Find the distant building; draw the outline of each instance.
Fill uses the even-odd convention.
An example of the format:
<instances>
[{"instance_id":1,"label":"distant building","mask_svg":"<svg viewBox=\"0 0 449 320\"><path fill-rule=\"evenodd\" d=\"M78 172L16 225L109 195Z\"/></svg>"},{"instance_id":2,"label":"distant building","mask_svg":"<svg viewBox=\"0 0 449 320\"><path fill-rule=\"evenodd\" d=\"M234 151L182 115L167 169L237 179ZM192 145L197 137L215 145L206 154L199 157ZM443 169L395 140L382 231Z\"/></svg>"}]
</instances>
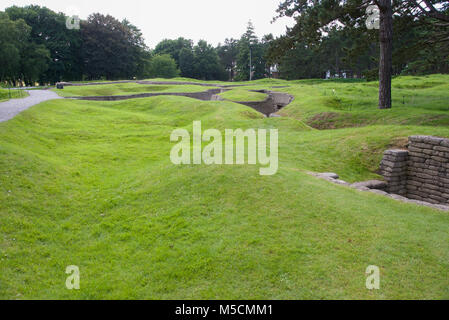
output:
<instances>
[{"instance_id":1,"label":"distant building","mask_svg":"<svg viewBox=\"0 0 449 320\"><path fill-rule=\"evenodd\" d=\"M339 72L332 75L331 70L328 70L326 73L325 79L342 79L355 78L357 77L352 70L342 70Z\"/></svg>"},{"instance_id":2,"label":"distant building","mask_svg":"<svg viewBox=\"0 0 449 320\"><path fill-rule=\"evenodd\" d=\"M279 68L277 64L270 66L270 77L275 79L279 79L280 77Z\"/></svg>"}]
</instances>

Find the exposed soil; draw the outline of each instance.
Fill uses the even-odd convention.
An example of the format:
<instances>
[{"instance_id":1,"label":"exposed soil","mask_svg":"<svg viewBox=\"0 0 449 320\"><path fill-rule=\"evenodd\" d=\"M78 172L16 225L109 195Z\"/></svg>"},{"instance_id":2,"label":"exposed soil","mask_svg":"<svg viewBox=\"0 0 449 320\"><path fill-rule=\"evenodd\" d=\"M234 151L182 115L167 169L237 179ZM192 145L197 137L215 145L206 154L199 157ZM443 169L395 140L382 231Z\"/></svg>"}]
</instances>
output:
<instances>
[{"instance_id":1,"label":"exposed soil","mask_svg":"<svg viewBox=\"0 0 449 320\"><path fill-rule=\"evenodd\" d=\"M342 116L338 113L332 112L323 112L315 115L307 121L307 124L316 129L322 130L331 129L336 129L335 123L333 122Z\"/></svg>"}]
</instances>

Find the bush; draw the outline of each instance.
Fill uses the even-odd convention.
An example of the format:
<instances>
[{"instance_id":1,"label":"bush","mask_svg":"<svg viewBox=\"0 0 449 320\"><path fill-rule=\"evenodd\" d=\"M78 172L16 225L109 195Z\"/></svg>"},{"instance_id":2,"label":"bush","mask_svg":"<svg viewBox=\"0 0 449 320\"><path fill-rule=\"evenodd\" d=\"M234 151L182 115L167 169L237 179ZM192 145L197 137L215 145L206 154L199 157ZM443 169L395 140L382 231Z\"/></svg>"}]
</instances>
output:
<instances>
[{"instance_id":1,"label":"bush","mask_svg":"<svg viewBox=\"0 0 449 320\"><path fill-rule=\"evenodd\" d=\"M171 56L167 54L157 55L153 57L150 63L150 76L155 78L159 77L164 78L173 78L179 76L181 72L177 68L176 62Z\"/></svg>"},{"instance_id":2,"label":"bush","mask_svg":"<svg viewBox=\"0 0 449 320\"><path fill-rule=\"evenodd\" d=\"M367 70L363 72L363 76L365 77L367 81L375 81L379 80L379 69L373 69L371 70Z\"/></svg>"}]
</instances>

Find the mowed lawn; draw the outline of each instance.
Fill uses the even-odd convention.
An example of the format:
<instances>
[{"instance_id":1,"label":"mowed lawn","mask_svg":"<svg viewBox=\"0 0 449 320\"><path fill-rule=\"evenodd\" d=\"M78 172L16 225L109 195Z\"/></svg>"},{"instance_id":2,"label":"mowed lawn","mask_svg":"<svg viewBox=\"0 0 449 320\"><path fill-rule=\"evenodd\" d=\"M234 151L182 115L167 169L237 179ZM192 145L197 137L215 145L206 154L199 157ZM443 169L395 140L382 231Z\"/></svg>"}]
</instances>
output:
<instances>
[{"instance_id":1,"label":"mowed lawn","mask_svg":"<svg viewBox=\"0 0 449 320\"><path fill-rule=\"evenodd\" d=\"M329 183L308 175L307 171L334 171L350 182L379 178L375 173L385 149L402 144L411 134L430 134L448 137L447 114L438 101L447 98L447 93L433 93L439 88L405 89L414 92L416 105L381 111L375 109L376 90L363 83L354 84L368 87L360 102L367 96L374 109L362 104L349 110L323 105L332 90L341 95L355 85L340 82L330 89L334 83L255 81L253 87L270 89L274 84L285 83L290 87L275 90L292 93L296 100L283 110L284 117L267 119L250 108L227 101L204 102L182 97L159 97L110 102L55 100L37 105L0 126L0 298L7 299L449 299L449 213L415 205ZM202 165L174 166L170 160L170 134L174 129L185 128L192 132L192 122L201 120L204 129L271 128L279 130L279 172L273 176L259 176L259 165L210 166ZM322 112L332 112L353 115L351 126L345 117L345 129L317 130L307 125L312 117ZM381 268L381 290L367 291L365 270L370 264ZM66 266L80 266L81 289L71 291L66 289ZM422 120L426 114L436 115L437 120L427 123ZM372 115L372 124L353 121ZM435 96L435 103L427 103L426 94Z\"/></svg>"},{"instance_id":2,"label":"mowed lawn","mask_svg":"<svg viewBox=\"0 0 449 320\"><path fill-rule=\"evenodd\" d=\"M115 84L94 85L78 86L65 86L63 90L52 89L61 96L66 97L93 96L106 96L127 95L131 95L145 93L174 93L178 92L182 93L187 92L198 92L205 91L209 89L213 89L213 87L204 87L197 85L154 85L131 83L119 83Z\"/></svg>"},{"instance_id":3,"label":"mowed lawn","mask_svg":"<svg viewBox=\"0 0 449 320\"><path fill-rule=\"evenodd\" d=\"M359 126L392 124L399 125L442 126L449 127L449 75L430 75L421 77L411 76L395 77L392 82L392 95L393 109L382 112L377 109L378 101L378 83L349 80L344 81L340 80L303 80L293 81L292 88L278 90L292 90L295 94L296 99L293 103L281 111L282 115L291 117L305 121L313 127L321 129L329 129Z\"/></svg>"},{"instance_id":4,"label":"mowed lawn","mask_svg":"<svg viewBox=\"0 0 449 320\"><path fill-rule=\"evenodd\" d=\"M233 89L220 94L221 97L228 100L235 101L263 101L268 97L267 94L262 93L258 92L254 92L250 91L246 88L236 88L238 89Z\"/></svg>"}]
</instances>

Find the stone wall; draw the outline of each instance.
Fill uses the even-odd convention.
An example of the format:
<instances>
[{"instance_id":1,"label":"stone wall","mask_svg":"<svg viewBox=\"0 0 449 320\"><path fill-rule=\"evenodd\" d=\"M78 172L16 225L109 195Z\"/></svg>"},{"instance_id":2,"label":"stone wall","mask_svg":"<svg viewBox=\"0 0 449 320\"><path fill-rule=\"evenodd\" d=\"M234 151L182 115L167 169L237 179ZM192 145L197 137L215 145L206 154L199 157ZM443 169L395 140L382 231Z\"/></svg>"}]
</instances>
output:
<instances>
[{"instance_id":1,"label":"stone wall","mask_svg":"<svg viewBox=\"0 0 449 320\"><path fill-rule=\"evenodd\" d=\"M392 193L406 196L408 198L427 202L435 204L449 204L449 139L427 136L410 136L408 150L387 150L384 155L381 165L381 172L388 184L386 191Z\"/></svg>"},{"instance_id":2,"label":"stone wall","mask_svg":"<svg viewBox=\"0 0 449 320\"><path fill-rule=\"evenodd\" d=\"M407 197L432 203L438 203L449 204L449 139L426 136L413 136L409 138L409 152L410 158L408 168Z\"/></svg>"},{"instance_id":3,"label":"stone wall","mask_svg":"<svg viewBox=\"0 0 449 320\"><path fill-rule=\"evenodd\" d=\"M380 168L383 175L387 183L386 192L400 195L405 196L407 195L407 173L408 167L409 155L408 151L404 150L387 150L384 154L381 164Z\"/></svg>"}]
</instances>

